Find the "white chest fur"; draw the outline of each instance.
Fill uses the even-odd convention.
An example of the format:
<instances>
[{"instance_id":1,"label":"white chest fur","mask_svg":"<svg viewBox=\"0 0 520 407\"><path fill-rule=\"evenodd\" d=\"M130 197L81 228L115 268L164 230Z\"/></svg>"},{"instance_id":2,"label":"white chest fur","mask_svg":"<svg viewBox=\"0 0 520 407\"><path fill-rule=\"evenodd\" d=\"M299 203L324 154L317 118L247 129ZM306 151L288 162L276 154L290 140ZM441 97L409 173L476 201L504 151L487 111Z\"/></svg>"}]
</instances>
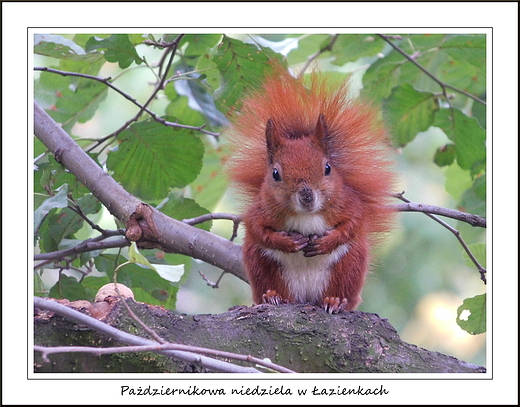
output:
<instances>
[{"instance_id":1,"label":"white chest fur","mask_svg":"<svg viewBox=\"0 0 520 407\"><path fill-rule=\"evenodd\" d=\"M319 255L312 257L305 257L302 252L292 253L288 254L277 250L269 249L263 249L266 254L280 263L282 271L282 276L294 298L295 302L302 303L308 302L320 304L323 299L324 292L329 282L332 265L336 263L348 250L348 244L343 244L329 254ZM300 214L290 218L286 221L286 231L296 231L304 235L322 235L329 227L321 215L315 214Z\"/></svg>"}]
</instances>

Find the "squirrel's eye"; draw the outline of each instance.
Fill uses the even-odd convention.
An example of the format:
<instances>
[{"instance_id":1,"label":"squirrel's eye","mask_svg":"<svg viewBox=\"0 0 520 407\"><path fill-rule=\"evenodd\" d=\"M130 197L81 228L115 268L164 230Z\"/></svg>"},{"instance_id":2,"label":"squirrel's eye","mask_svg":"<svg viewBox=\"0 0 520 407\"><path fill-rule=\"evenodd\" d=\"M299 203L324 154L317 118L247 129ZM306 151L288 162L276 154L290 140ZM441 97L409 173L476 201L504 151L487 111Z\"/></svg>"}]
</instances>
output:
<instances>
[{"instance_id":1,"label":"squirrel's eye","mask_svg":"<svg viewBox=\"0 0 520 407\"><path fill-rule=\"evenodd\" d=\"M281 181L281 176L278 170L276 169L278 168L274 168L273 171L272 175L274 180L277 182Z\"/></svg>"},{"instance_id":2,"label":"squirrel's eye","mask_svg":"<svg viewBox=\"0 0 520 407\"><path fill-rule=\"evenodd\" d=\"M329 175L331 172L331 167L328 162L327 164L326 162L325 169L325 176Z\"/></svg>"}]
</instances>

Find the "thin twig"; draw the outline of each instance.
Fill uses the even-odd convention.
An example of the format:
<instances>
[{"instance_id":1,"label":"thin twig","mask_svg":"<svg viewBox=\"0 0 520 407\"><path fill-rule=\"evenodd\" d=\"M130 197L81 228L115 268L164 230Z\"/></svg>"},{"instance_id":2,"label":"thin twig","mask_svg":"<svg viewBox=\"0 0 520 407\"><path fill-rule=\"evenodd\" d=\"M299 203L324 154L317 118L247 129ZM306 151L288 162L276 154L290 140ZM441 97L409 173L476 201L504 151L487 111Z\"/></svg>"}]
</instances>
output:
<instances>
[{"instance_id":1,"label":"thin twig","mask_svg":"<svg viewBox=\"0 0 520 407\"><path fill-rule=\"evenodd\" d=\"M271 370L283 373L296 373L296 372L268 361L254 357L249 355L245 355L205 348L179 344L167 343L156 345L129 346L121 347L100 348L81 346L71 346L49 347L35 345L34 350L42 353L42 358L47 362L51 362L48 358L48 354L65 353L90 353L97 356L101 355L117 353L138 352L154 352L164 350L177 350L230 359L253 363Z\"/></svg>"},{"instance_id":2,"label":"thin twig","mask_svg":"<svg viewBox=\"0 0 520 407\"><path fill-rule=\"evenodd\" d=\"M156 341L161 344L166 344L164 343L168 342L159 335L151 328L146 325L130 308L125 299L122 295L117 286L117 271L120 266L117 267L114 273L113 279L114 283L114 287L119 299L127 311L130 317L140 325L146 333L147 333Z\"/></svg>"},{"instance_id":3,"label":"thin twig","mask_svg":"<svg viewBox=\"0 0 520 407\"><path fill-rule=\"evenodd\" d=\"M486 102L475 96L467 92L445 83L440 80L432 74L415 60L415 58L409 55L391 41L390 42L391 37L382 34L378 34L378 36L388 43L393 48L416 66L439 85L442 89L447 102L451 109L451 105L446 89L448 88L459 93L464 95L486 106Z\"/></svg>"},{"instance_id":4,"label":"thin twig","mask_svg":"<svg viewBox=\"0 0 520 407\"><path fill-rule=\"evenodd\" d=\"M215 220L220 219L233 221L233 231L231 236L230 241L233 241L237 236L238 232L238 228L241 221L241 216L227 213L208 213L210 214L205 214L194 218L184 219L183 222L192 226L201 223L211 220Z\"/></svg>"},{"instance_id":5,"label":"thin twig","mask_svg":"<svg viewBox=\"0 0 520 407\"><path fill-rule=\"evenodd\" d=\"M478 261L474 256L469 248L462 238L459 231L437 217L428 212L420 211L440 224L446 228L453 233L462 246L465 251L468 255L471 260L475 265L480 273L481 279L487 285L486 270ZM412 202L403 196L404 193L393 194L393 196L401 200L410 204Z\"/></svg>"},{"instance_id":6,"label":"thin twig","mask_svg":"<svg viewBox=\"0 0 520 407\"><path fill-rule=\"evenodd\" d=\"M85 240L73 248L53 252L34 254L34 260L46 260L49 262L59 260L72 255L76 255L91 251L108 249L109 248L116 248L125 247L130 245L129 241L125 238L114 240L102 241L105 239L117 235L121 235L121 231L105 231L109 234L105 236L99 236ZM42 263L34 266L36 268L41 267Z\"/></svg>"},{"instance_id":7,"label":"thin twig","mask_svg":"<svg viewBox=\"0 0 520 407\"><path fill-rule=\"evenodd\" d=\"M207 285L215 289L219 288L219 284L225 274L227 274L227 272L223 270L216 282L213 282L207 277L199 270L199 274L203 280L207 283Z\"/></svg>"},{"instance_id":8,"label":"thin twig","mask_svg":"<svg viewBox=\"0 0 520 407\"><path fill-rule=\"evenodd\" d=\"M103 78L81 73L65 71L44 67L35 67L33 70L53 73L65 76L72 76L85 78L98 81L103 83L121 95L141 109L143 106L134 98L114 85L110 82L111 78ZM197 131L216 137L218 137L219 133L212 132L204 129L205 125L199 126L191 126L167 121L146 107L143 110L151 116L156 121L162 124L170 127L181 128ZM110 138L113 134L98 139L98 145ZM125 126L128 126L132 121L128 121Z\"/></svg>"},{"instance_id":9,"label":"thin twig","mask_svg":"<svg viewBox=\"0 0 520 407\"><path fill-rule=\"evenodd\" d=\"M334 34L336 35L332 35L330 40L328 44L327 45L308 57L306 63L299 73L297 77L301 77L315 59L316 59L322 54L327 51L331 51L339 35L340 34Z\"/></svg>"},{"instance_id":10,"label":"thin twig","mask_svg":"<svg viewBox=\"0 0 520 407\"><path fill-rule=\"evenodd\" d=\"M54 312L76 322L109 336L114 340L133 345L142 346L161 346L156 343L147 339L121 331L80 312L51 300L47 300L39 297L34 297L34 304L37 308ZM206 356L185 351L175 350L158 350L157 352L164 354L168 356L204 367L217 372L252 373L260 373L255 368L239 366L227 362L206 357Z\"/></svg>"},{"instance_id":11,"label":"thin twig","mask_svg":"<svg viewBox=\"0 0 520 407\"><path fill-rule=\"evenodd\" d=\"M79 268L72 266L71 263L75 260L71 258L66 258L62 260L66 263L64 265L55 263L55 267L58 268L58 272L60 273L64 270L73 270L79 272L81 275L81 280L87 275L88 275L90 271L85 271Z\"/></svg>"},{"instance_id":12,"label":"thin twig","mask_svg":"<svg viewBox=\"0 0 520 407\"><path fill-rule=\"evenodd\" d=\"M73 206L68 204L68 208L78 214L85 221L86 221L91 228L98 231L99 232L104 236L105 236L105 230L100 227L90 220L82 210L80 206L76 203L72 197L73 196L69 196L69 200L73 201Z\"/></svg>"},{"instance_id":13,"label":"thin twig","mask_svg":"<svg viewBox=\"0 0 520 407\"><path fill-rule=\"evenodd\" d=\"M155 89L140 109L136 116L135 121L139 118L142 113L156 96L159 91L163 89L163 86L167 76L169 70L172 64L179 44L184 35L185 34L180 34L170 45L167 49L166 53L171 52L170 58L166 66L165 71Z\"/></svg>"},{"instance_id":14,"label":"thin twig","mask_svg":"<svg viewBox=\"0 0 520 407\"><path fill-rule=\"evenodd\" d=\"M150 104L155 98L158 92L163 89L167 74L173 62L176 52L178 46L184 34L181 34L173 41L165 51L164 56L171 52L170 58L167 64L166 69L164 74L159 73L160 77L160 80L146 102L142 105L136 115L129 120L122 126L118 129L107 136L106 136L105 140L116 136L126 129L131 123L136 122L144 111L148 111L147 108ZM162 62L159 69L162 70Z\"/></svg>"}]
</instances>

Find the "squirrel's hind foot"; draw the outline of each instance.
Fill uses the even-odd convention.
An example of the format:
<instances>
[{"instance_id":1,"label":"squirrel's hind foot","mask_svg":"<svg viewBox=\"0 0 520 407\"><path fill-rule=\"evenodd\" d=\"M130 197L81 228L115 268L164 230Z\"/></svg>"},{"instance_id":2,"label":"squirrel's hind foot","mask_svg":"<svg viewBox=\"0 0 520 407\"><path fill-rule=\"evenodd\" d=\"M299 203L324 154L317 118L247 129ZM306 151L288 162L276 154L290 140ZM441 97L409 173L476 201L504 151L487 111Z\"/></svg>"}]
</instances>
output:
<instances>
[{"instance_id":1,"label":"squirrel's hind foot","mask_svg":"<svg viewBox=\"0 0 520 407\"><path fill-rule=\"evenodd\" d=\"M339 297L325 297L323 303L323 309L330 314L340 313L348 310L348 300L345 298L341 299L341 301Z\"/></svg>"},{"instance_id":2,"label":"squirrel's hind foot","mask_svg":"<svg viewBox=\"0 0 520 407\"><path fill-rule=\"evenodd\" d=\"M286 304L289 302L278 295L278 293L274 290L267 290L267 292L266 293L262 295L262 301L263 303L275 305Z\"/></svg>"}]
</instances>

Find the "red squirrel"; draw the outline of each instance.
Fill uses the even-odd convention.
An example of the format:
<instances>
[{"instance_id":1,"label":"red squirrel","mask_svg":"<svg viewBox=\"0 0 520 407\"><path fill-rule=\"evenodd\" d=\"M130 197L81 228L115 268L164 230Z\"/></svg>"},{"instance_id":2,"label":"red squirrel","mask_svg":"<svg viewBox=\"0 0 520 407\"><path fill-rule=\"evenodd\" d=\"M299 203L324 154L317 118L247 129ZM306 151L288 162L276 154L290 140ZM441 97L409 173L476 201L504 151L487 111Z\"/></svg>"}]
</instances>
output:
<instances>
[{"instance_id":1,"label":"red squirrel","mask_svg":"<svg viewBox=\"0 0 520 407\"><path fill-rule=\"evenodd\" d=\"M244 193L248 207L243 217L245 232L242 253L255 303L309 303L321 306L330 313L352 310L361 302L360 296L369 266L369 250L376 234L387 232L391 226L392 212L387 205L394 181L386 133L378 112L368 105L349 98L347 84L332 89L320 74L313 73L309 89L302 80L294 77L281 67L276 67L256 92L244 99L240 113L229 132L233 153L228 162L228 174L240 193Z\"/></svg>"}]
</instances>

